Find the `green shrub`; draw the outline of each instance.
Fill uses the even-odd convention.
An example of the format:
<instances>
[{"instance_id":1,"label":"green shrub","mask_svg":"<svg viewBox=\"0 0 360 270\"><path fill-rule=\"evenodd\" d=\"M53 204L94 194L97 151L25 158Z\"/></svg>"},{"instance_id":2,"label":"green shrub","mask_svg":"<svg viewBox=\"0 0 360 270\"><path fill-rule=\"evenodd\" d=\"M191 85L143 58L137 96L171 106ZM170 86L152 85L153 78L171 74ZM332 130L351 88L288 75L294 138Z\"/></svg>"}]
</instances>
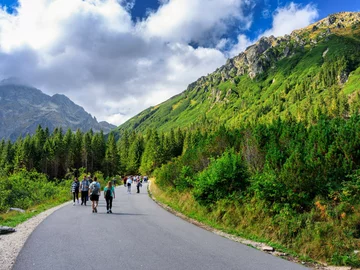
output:
<instances>
[{"instance_id":1,"label":"green shrub","mask_svg":"<svg viewBox=\"0 0 360 270\"><path fill-rule=\"evenodd\" d=\"M21 208L25 210L35 205L57 198L66 198L69 194L71 183L71 181L50 182L45 175L34 171L29 172L22 170L9 176L0 176L0 212L4 212L11 207Z\"/></svg>"},{"instance_id":2,"label":"green shrub","mask_svg":"<svg viewBox=\"0 0 360 270\"><path fill-rule=\"evenodd\" d=\"M212 159L208 168L201 172L196 176L194 181L195 187L193 193L196 199L201 202L206 204L210 204L214 203L218 200L231 196L235 193L240 193L245 190L248 183L248 174L247 169L242 159L241 155L234 153L234 150L227 150L219 159Z\"/></svg>"}]
</instances>

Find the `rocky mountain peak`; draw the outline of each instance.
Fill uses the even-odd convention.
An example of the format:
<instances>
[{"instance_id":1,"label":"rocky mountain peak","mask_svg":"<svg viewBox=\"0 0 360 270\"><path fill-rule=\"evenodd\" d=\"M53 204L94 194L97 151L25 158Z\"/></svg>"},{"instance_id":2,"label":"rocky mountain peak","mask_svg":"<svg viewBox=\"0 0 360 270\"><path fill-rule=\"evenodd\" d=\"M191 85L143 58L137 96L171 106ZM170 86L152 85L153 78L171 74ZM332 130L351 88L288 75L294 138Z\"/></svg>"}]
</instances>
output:
<instances>
[{"instance_id":1,"label":"rocky mountain peak","mask_svg":"<svg viewBox=\"0 0 360 270\"><path fill-rule=\"evenodd\" d=\"M291 33L291 36L298 37L306 34L310 36L311 38L316 39L320 39L327 35L332 33L336 33L341 34L343 28L355 29L360 26L360 12L342 12L338 13L332 14L327 17L304 28L303 29L295 30Z\"/></svg>"},{"instance_id":2,"label":"rocky mountain peak","mask_svg":"<svg viewBox=\"0 0 360 270\"><path fill-rule=\"evenodd\" d=\"M223 82L235 77L247 74L250 78L254 79L258 75L262 73L269 68L276 62L285 57L290 57L298 51L303 50L305 46L315 46L317 43L327 39L332 34L344 35L344 28L351 29L360 29L360 12L343 12L331 15L303 29L293 31L290 35L286 35L282 37L277 37L271 36L262 38L254 44L250 46L243 52L231 59L228 59L225 65L219 68L212 74L207 77L203 77L193 84L189 85L189 89L195 88L196 84L201 84L206 81L210 81L210 83L215 83Z\"/></svg>"},{"instance_id":3,"label":"rocky mountain peak","mask_svg":"<svg viewBox=\"0 0 360 270\"><path fill-rule=\"evenodd\" d=\"M69 128L74 131L78 129L85 132L91 129L95 132L102 130L106 133L117 127L105 122L100 123L81 107L77 105L64 95L58 94L51 96L46 95L38 89L24 85L21 81L12 79L3 80L0 84L0 139L2 138L14 140L21 136L34 133L39 124L44 128L48 127L50 131L57 127L62 127L64 131Z\"/></svg>"}]
</instances>

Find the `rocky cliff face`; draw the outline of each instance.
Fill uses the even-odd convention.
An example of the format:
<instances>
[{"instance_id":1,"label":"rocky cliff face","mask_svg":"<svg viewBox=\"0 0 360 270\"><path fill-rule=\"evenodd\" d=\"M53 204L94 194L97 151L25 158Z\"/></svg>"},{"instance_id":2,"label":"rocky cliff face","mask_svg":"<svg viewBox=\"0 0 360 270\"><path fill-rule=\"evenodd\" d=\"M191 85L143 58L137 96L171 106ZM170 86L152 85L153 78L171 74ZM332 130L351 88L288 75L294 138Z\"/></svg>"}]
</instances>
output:
<instances>
[{"instance_id":1,"label":"rocky cliff face","mask_svg":"<svg viewBox=\"0 0 360 270\"><path fill-rule=\"evenodd\" d=\"M360 13L343 12L332 15L309 26L300 30L294 30L291 34L276 38L273 36L267 37L263 37L256 43L250 46L243 52L233 58L228 60L226 64L218 69L213 73L206 77L202 77L197 81L189 86L189 90L206 82L217 84L231 79L236 76L240 76L246 74L253 79L258 75L271 68L273 64L285 57L290 57L297 52L302 50L306 47L311 47L324 40L333 33L341 35L347 32L342 30L346 28L350 29L360 27Z\"/></svg>"},{"instance_id":2,"label":"rocky cliff face","mask_svg":"<svg viewBox=\"0 0 360 270\"><path fill-rule=\"evenodd\" d=\"M62 127L65 131L69 128L74 131L78 129L83 131L87 131L91 129L95 132L103 130L105 134L116 127L106 122L99 122L82 108L74 103L66 96L57 94L51 97L43 93L39 90L11 80L5 80L0 85L0 138L16 140L18 136L23 136L34 133L39 124L44 128L48 127L51 132L56 127Z\"/></svg>"}]
</instances>

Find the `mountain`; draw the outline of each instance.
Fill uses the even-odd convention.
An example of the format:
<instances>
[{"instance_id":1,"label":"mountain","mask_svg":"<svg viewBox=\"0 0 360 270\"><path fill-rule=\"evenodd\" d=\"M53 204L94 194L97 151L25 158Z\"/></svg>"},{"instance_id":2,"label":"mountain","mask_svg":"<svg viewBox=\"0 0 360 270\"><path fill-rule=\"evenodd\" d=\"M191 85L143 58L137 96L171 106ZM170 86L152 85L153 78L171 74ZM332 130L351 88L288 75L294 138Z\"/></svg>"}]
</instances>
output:
<instances>
[{"instance_id":1,"label":"mountain","mask_svg":"<svg viewBox=\"0 0 360 270\"><path fill-rule=\"evenodd\" d=\"M52 96L47 95L35 88L27 85L15 79L2 80L0 84L0 138L16 140L18 136L23 136L34 133L39 124L44 128L48 127L50 131L57 127L62 127L65 131L69 128L74 131L78 129L85 131L92 129L94 132L102 130L107 133L116 127L106 122L99 122L88 113L81 107L77 105L64 95L56 94Z\"/></svg>"},{"instance_id":2,"label":"mountain","mask_svg":"<svg viewBox=\"0 0 360 270\"><path fill-rule=\"evenodd\" d=\"M147 109L120 126L118 130L133 130L142 131L148 128L154 128L164 131L179 127L188 127L197 123L221 123L231 127L246 123L262 122L266 123L277 118L290 118L312 122L322 115L349 117L352 112L359 111L360 96L360 12L343 12L334 14L303 29L297 30L283 37L264 37L234 58L228 60L226 64L207 76L201 77L195 82L189 85L185 91L158 105Z\"/></svg>"}]
</instances>

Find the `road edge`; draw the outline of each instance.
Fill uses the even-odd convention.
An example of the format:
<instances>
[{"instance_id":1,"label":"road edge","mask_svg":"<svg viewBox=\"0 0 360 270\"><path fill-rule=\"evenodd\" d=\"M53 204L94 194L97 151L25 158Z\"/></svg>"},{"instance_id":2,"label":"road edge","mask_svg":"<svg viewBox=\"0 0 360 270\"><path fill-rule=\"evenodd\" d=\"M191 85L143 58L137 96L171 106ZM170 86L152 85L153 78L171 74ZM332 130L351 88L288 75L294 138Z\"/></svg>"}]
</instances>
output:
<instances>
[{"instance_id":1,"label":"road edge","mask_svg":"<svg viewBox=\"0 0 360 270\"><path fill-rule=\"evenodd\" d=\"M0 236L0 270L10 270L12 269L19 254L21 250L31 234L37 227L41 223L49 216L61 208L71 203L70 201L69 201L62 204L49 209L36 215L22 223L18 224L15 228L16 232Z\"/></svg>"}]
</instances>

